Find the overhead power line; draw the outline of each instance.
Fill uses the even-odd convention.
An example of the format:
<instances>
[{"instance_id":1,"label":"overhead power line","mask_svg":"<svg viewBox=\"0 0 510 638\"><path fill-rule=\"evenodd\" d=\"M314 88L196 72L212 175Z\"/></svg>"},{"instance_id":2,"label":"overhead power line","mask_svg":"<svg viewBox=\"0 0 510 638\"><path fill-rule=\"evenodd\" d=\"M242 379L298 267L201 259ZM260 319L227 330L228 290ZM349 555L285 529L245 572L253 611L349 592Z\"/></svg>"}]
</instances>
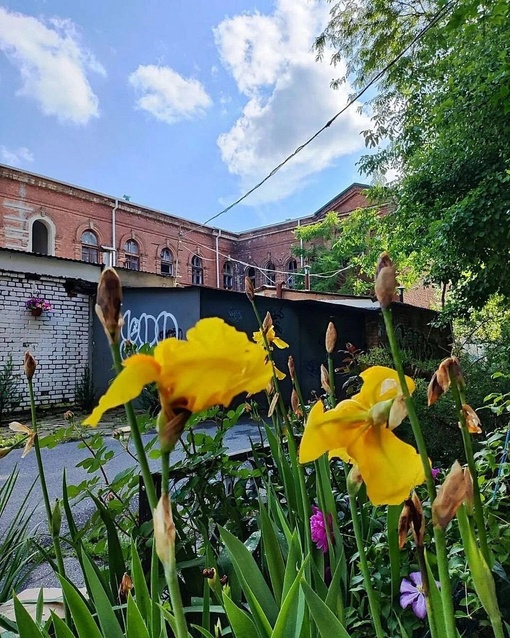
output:
<instances>
[{"instance_id":1,"label":"overhead power line","mask_svg":"<svg viewBox=\"0 0 510 638\"><path fill-rule=\"evenodd\" d=\"M302 151L310 144L322 133L334 123L336 119L355 103L360 98L379 80L384 76L389 69L393 66L445 15L457 1L453 0L446 4L440 9L426 26L420 31L416 35L408 45L380 71L357 93L348 101L346 105L329 120L306 141L298 147L279 164L274 168L260 181L236 200L225 208L211 217L201 224L204 226L226 213L239 204L257 190L264 184L292 159Z\"/></svg>"}]
</instances>

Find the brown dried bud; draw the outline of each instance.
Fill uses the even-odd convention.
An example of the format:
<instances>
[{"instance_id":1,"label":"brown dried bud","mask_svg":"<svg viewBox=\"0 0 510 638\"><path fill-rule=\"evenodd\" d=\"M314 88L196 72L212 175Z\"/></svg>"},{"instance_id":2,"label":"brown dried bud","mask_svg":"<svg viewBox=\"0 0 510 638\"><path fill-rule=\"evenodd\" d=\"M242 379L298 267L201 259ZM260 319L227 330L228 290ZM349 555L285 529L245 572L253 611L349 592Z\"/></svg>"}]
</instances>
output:
<instances>
[{"instance_id":1,"label":"brown dried bud","mask_svg":"<svg viewBox=\"0 0 510 638\"><path fill-rule=\"evenodd\" d=\"M123 602L126 600L129 593L133 588L133 582L129 574L125 572L119 585L118 594L119 600Z\"/></svg>"},{"instance_id":2,"label":"brown dried bud","mask_svg":"<svg viewBox=\"0 0 510 638\"><path fill-rule=\"evenodd\" d=\"M376 270L375 287L375 294L380 304L381 308L385 309L389 307L394 299L395 289L397 285L395 268L387 252L385 252L380 255Z\"/></svg>"},{"instance_id":3,"label":"brown dried bud","mask_svg":"<svg viewBox=\"0 0 510 638\"><path fill-rule=\"evenodd\" d=\"M324 365L322 363L321 368L321 386L324 390L326 392L331 395L332 391L330 384L330 379L328 371Z\"/></svg>"},{"instance_id":4,"label":"brown dried bud","mask_svg":"<svg viewBox=\"0 0 510 638\"><path fill-rule=\"evenodd\" d=\"M255 294L253 283L251 278L247 277L245 277L245 293L249 300L252 301L254 300Z\"/></svg>"},{"instance_id":5,"label":"brown dried bud","mask_svg":"<svg viewBox=\"0 0 510 638\"><path fill-rule=\"evenodd\" d=\"M330 321L328 325L325 337L325 347L328 354L332 354L335 350L337 338L337 332L334 324Z\"/></svg>"},{"instance_id":6,"label":"brown dried bud","mask_svg":"<svg viewBox=\"0 0 510 638\"><path fill-rule=\"evenodd\" d=\"M171 452L174 448L181 435L188 420L191 414L188 410L182 409L176 414L170 406L165 405L159 414L157 420L158 436L162 452Z\"/></svg>"},{"instance_id":7,"label":"brown dried bud","mask_svg":"<svg viewBox=\"0 0 510 638\"><path fill-rule=\"evenodd\" d=\"M295 366L294 361L292 356L288 356L288 368L290 377L293 383L295 382L296 377Z\"/></svg>"},{"instance_id":8,"label":"brown dried bud","mask_svg":"<svg viewBox=\"0 0 510 638\"><path fill-rule=\"evenodd\" d=\"M398 524L398 529L399 549L402 550L404 546L407 539L408 534L411 527L411 511L410 506L411 500L407 499L404 503L399 519Z\"/></svg>"},{"instance_id":9,"label":"brown dried bud","mask_svg":"<svg viewBox=\"0 0 510 638\"><path fill-rule=\"evenodd\" d=\"M436 379L444 393L449 389L450 385L451 379L454 378L460 391L465 391L465 383L461 368L457 357L452 356L443 360L436 371Z\"/></svg>"},{"instance_id":10,"label":"brown dried bud","mask_svg":"<svg viewBox=\"0 0 510 638\"><path fill-rule=\"evenodd\" d=\"M223 575L220 579L220 583L223 587L224 586L228 584L228 577L227 575Z\"/></svg>"},{"instance_id":11,"label":"brown dried bud","mask_svg":"<svg viewBox=\"0 0 510 638\"><path fill-rule=\"evenodd\" d=\"M428 406L431 406L440 398L444 391L443 390L437 379L437 372L435 372L429 384L427 391Z\"/></svg>"},{"instance_id":12,"label":"brown dried bud","mask_svg":"<svg viewBox=\"0 0 510 638\"><path fill-rule=\"evenodd\" d=\"M63 418L68 421L69 421L73 420L75 416L73 411L70 410L68 410L64 413Z\"/></svg>"},{"instance_id":13,"label":"brown dried bud","mask_svg":"<svg viewBox=\"0 0 510 638\"><path fill-rule=\"evenodd\" d=\"M204 568L202 571L202 576L207 579L210 580L214 579L216 572L215 568Z\"/></svg>"},{"instance_id":14,"label":"brown dried bud","mask_svg":"<svg viewBox=\"0 0 510 638\"><path fill-rule=\"evenodd\" d=\"M122 300L122 292L121 283L116 271L112 268L106 268L102 273L98 284L96 305L95 308L97 316L102 324L110 343L118 343L120 340L120 333L123 323L120 311Z\"/></svg>"},{"instance_id":15,"label":"brown dried bud","mask_svg":"<svg viewBox=\"0 0 510 638\"><path fill-rule=\"evenodd\" d=\"M267 312L263 321L262 326L262 332L267 335L268 330L273 326L273 322L271 314Z\"/></svg>"},{"instance_id":16,"label":"brown dried bud","mask_svg":"<svg viewBox=\"0 0 510 638\"><path fill-rule=\"evenodd\" d=\"M24 357L24 371L26 376L29 381L33 378L37 366L37 362L30 352L26 351Z\"/></svg>"},{"instance_id":17,"label":"brown dried bud","mask_svg":"<svg viewBox=\"0 0 510 638\"><path fill-rule=\"evenodd\" d=\"M439 488L437 496L432 505L432 514L433 524L445 529L455 515L457 510L467 497L467 483L464 476L464 471L458 461L455 461L443 484Z\"/></svg>"},{"instance_id":18,"label":"brown dried bud","mask_svg":"<svg viewBox=\"0 0 510 638\"><path fill-rule=\"evenodd\" d=\"M279 398L279 394L280 393L276 392L273 397L270 404L267 417L270 418L273 414L275 410L278 403Z\"/></svg>"},{"instance_id":19,"label":"brown dried bud","mask_svg":"<svg viewBox=\"0 0 510 638\"><path fill-rule=\"evenodd\" d=\"M153 515L154 531L154 535L156 546L156 552L163 565L169 565L170 553L175 546L176 531L171 509L170 501L168 493L163 493L158 503Z\"/></svg>"},{"instance_id":20,"label":"brown dried bud","mask_svg":"<svg viewBox=\"0 0 510 638\"><path fill-rule=\"evenodd\" d=\"M291 406L292 410L296 416L303 416L303 413L300 404L299 398L297 393L295 389L293 389L291 395Z\"/></svg>"},{"instance_id":21,"label":"brown dried bud","mask_svg":"<svg viewBox=\"0 0 510 638\"><path fill-rule=\"evenodd\" d=\"M462 410L464 415L467 428L468 432L472 434L478 434L482 433L481 422L479 418L477 413L467 404L462 404ZM459 427L462 427L461 423L459 423Z\"/></svg>"}]
</instances>

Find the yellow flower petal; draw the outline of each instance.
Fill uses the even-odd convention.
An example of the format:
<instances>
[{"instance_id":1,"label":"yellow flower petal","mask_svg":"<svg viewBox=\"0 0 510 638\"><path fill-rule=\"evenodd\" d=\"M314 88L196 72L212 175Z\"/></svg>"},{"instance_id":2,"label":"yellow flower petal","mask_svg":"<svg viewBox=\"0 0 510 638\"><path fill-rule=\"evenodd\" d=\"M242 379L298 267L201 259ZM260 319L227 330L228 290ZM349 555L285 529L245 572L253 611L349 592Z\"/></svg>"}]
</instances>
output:
<instances>
[{"instance_id":1,"label":"yellow flower petal","mask_svg":"<svg viewBox=\"0 0 510 638\"><path fill-rule=\"evenodd\" d=\"M398 375L395 370L382 366L373 366L359 374L363 381L363 385L359 394L362 395L361 401L365 404L367 402L371 405L394 398L400 393L400 385L398 379ZM410 393L414 392L415 388L415 383L411 378L406 376L406 383Z\"/></svg>"},{"instance_id":2,"label":"yellow flower petal","mask_svg":"<svg viewBox=\"0 0 510 638\"><path fill-rule=\"evenodd\" d=\"M325 412L322 402L318 401L312 408L308 417L300 447L299 457L300 463L306 463L314 460L329 450L346 449L359 437L368 426L367 421L368 416L365 408L352 398L339 403L334 409Z\"/></svg>"},{"instance_id":3,"label":"yellow flower petal","mask_svg":"<svg viewBox=\"0 0 510 638\"><path fill-rule=\"evenodd\" d=\"M374 505L388 504L395 505L402 503L409 495L412 489L423 482L425 478L420 456L413 447L400 440L388 429L384 427L373 427L364 431L361 437L357 438L348 450L354 461L358 466L367 488L367 494Z\"/></svg>"},{"instance_id":4,"label":"yellow flower petal","mask_svg":"<svg viewBox=\"0 0 510 638\"><path fill-rule=\"evenodd\" d=\"M275 336L272 340L272 341L276 347L277 346L280 349L284 349L289 347L289 344L288 344L283 340L278 337Z\"/></svg>"},{"instance_id":5,"label":"yellow flower petal","mask_svg":"<svg viewBox=\"0 0 510 638\"><path fill-rule=\"evenodd\" d=\"M255 393L263 389L272 377L271 367L266 361L266 354L262 348L249 340L245 333L238 331L218 318L208 318L199 321L187 334L187 341L169 339L162 342L155 347L154 355L162 370L158 385L163 396L178 407L182 407L192 412L198 412L217 404L228 405L236 395L242 392Z\"/></svg>"},{"instance_id":6,"label":"yellow flower petal","mask_svg":"<svg viewBox=\"0 0 510 638\"><path fill-rule=\"evenodd\" d=\"M142 391L145 385L158 380L160 375L160 366L152 356L143 354L136 354L124 361L124 367L120 373L114 380L89 417L83 421L84 425L96 426L100 420L105 411L123 404L137 397Z\"/></svg>"}]
</instances>

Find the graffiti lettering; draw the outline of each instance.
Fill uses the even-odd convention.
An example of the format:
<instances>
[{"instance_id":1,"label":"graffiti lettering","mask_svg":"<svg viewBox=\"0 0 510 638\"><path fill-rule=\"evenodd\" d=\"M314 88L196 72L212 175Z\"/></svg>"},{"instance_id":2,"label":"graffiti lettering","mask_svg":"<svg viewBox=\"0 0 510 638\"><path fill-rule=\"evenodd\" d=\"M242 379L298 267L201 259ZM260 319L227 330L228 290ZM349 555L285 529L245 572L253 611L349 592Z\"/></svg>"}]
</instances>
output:
<instances>
[{"instance_id":1,"label":"graffiti lettering","mask_svg":"<svg viewBox=\"0 0 510 638\"><path fill-rule=\"evenodd\" d=\"M165 311L160 312L157 317L143 312L139 317L132 316L130 309L123 314L124 322L121 333L121 354L124 359L127 351L131 352L145 344L152 346L156 345L162 339L170 337L175 337L182 338L182 330L179 328L177 320L173 314Z\"/></svg>"}]
</instances>

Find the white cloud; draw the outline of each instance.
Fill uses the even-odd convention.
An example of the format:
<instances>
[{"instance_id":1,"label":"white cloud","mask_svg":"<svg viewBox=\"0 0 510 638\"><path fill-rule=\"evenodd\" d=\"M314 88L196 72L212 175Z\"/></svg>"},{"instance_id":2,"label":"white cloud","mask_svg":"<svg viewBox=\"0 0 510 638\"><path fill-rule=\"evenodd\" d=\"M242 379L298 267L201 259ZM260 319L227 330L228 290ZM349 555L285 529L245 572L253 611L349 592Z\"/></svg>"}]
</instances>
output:
<instances>
[{"instance_id":1,"label":"white cloud","mask_svg":"<svg viewBox=\"0 0 510 638\"><path fill-rule=\"evenodd\" d=\"M3 162L9 165L19 167L26 163L30 163L34 161L34 155L28 148L24 147L19 147L15 149L9 149L3 145L0 145L0 156Z\"/></svg>"},{"instance_id":2,"label":"white cloud","mask_svg":"<svg viewBox=\"0 0 510 638\"><path fill-rule=\"evenodd\" d=\"M248 14L225 19L215 30L216 41L223 64L232 74L240 92L248 98L242 113L229 131L220 135L217 141L222 157L230 172L240 177L240 188L244 192L265 176L288 155L309 138L346 104L351 89L346 83L337 90L330 89L331 80L342 73L342 69L334 69L327 63L317 62L311 48L314 40L327 20L327 5L315 0L277 0L274 15ZM332 164L340 157L360 150L364 145L360 131L368 127L368 117L359 114L354 104L326 130L247 200L247 204L257 204L279 200L302 188L308 178Z\"/></svg>"},{"instance_id":3,"label":"white cloud","mask_svg":"<svg viewBox=\"0 0 510 638\"><path fill-rule=\"evenodd\" d=\"M45 115L55 116L61 121L68 120L77 124L85 124L93 117L99 117L98 100L87 79L87 72L92 71L105 76L104 69L89 51L82 46L74 24L69 20L54 18L47 21L47 25L41 20L20 13L10 12L0 6L0 48L20 71L23 86L17 93L32 98L37 102Z\"/></svg>"},{"instance_id":4,"label":"white cloud","mask_svg":"<svg viewBox=\"0 0 510 638\"><path fill-rule=\"evenodd\" d=\"M136 102L137 107L151 113L155 118L168 124L172 124L182 119L192 119L203 115L206 109L212 105L212 100L198 80L190 78L185 78L169 67L152 65L141 66L129 76L129 83L133 86L139 97Z\"/></svg>"}]
</instances>

